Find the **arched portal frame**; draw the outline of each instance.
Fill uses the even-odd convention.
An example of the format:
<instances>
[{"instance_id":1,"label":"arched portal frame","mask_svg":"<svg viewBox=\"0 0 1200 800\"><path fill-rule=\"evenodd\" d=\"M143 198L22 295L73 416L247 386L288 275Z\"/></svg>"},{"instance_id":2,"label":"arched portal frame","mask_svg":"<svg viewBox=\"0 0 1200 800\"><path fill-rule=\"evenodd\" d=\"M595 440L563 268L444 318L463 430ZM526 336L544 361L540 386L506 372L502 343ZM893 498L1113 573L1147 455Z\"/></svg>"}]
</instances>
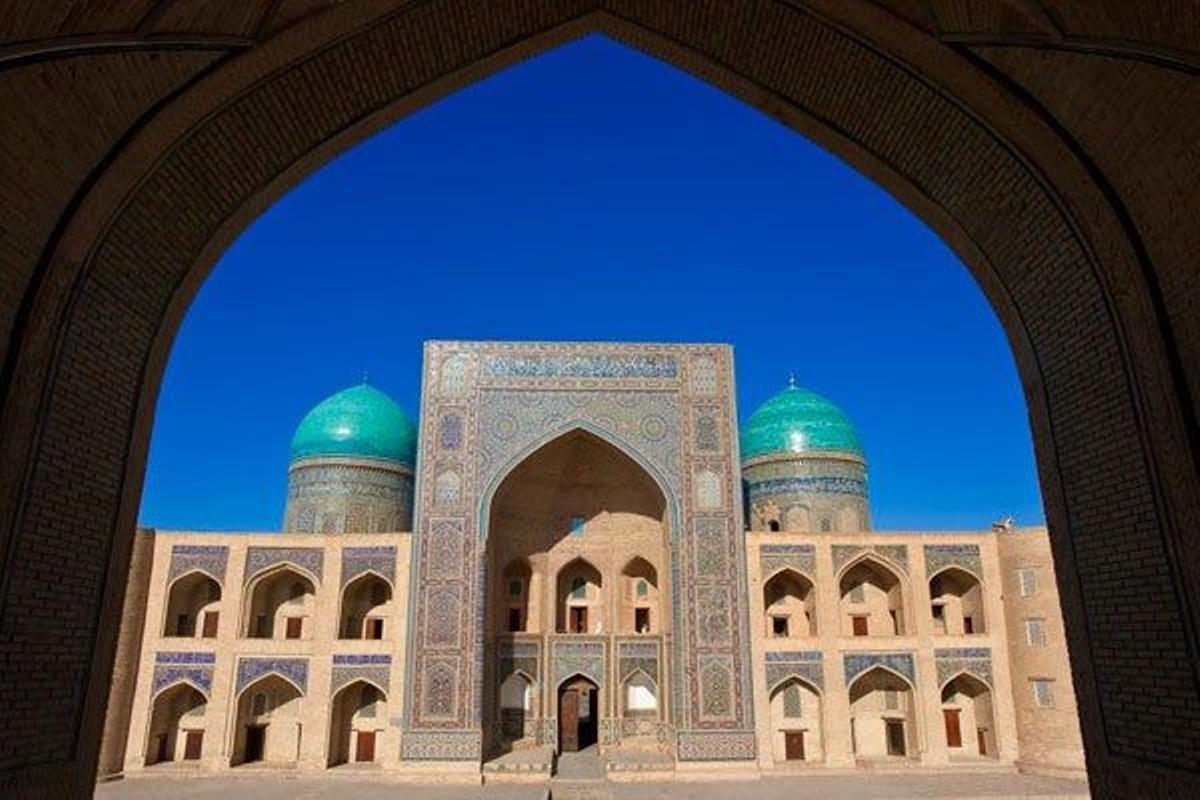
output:
<instances>
[{"instance_id":1,"label":"arched portal frame","mask_svg":"<svg viewBox=\"0 0 1200 800\"><path fill-rule=\"evenodd\" d=\"M933 593L933 582L940 577L958 573L974 584L977 598L976 602L978 614L977 623L972 623L973 629L971 633L980 634L989 632L991 623L986 605L986 597L984 593L984 582L981 576L975 571L959 564L949 564L940 568L933 573L927 576L926 585L929 590L931 604L936 599ZM959 611L961 617L966 618L964 610L961 606L962 596L959 595L960 604Z\"/></svg>"},{"instance_id":2,"label":"arched portal frame","mask_svg":"<svg viewBox=\"0 0 1200 800\"><path fill-rule=\"evenodd\" d=\"M637 716L630 713L627 690L631 685L646 685L650 688L655 699L655 705L653 717L654 721L663 721L664 706L661 696L660 686L654 678L639 667L630 670L620 678L617 691L617 701L614 705L614 710L617 716L624 719L628 719Z\"/></svg>"},{"instance_id":3,"label":"arched portal frame","mask_svg":"<svg viewBox=\"0 0 1200 800\"><path fill-rule=\"evenodd\" d=\"M288 702L298 698L302 703L307 696L305 690L291 678L279 671L272 669L256 677L241 689L234 692L226 718L225 741L224 753L227 754L229 767L245 762L235 761L239 756L239 728L243 725L241 705L244 699L253 697L264 683L268 684L273 680L280 681L296 693Z\"/></svg>"},{"instance_id":4,"label":"arched portal frame","mask_svg":"<svg viewBox=\"0 0 1200 800\"><path fill-rule=\"evenodd\" d=\"M915 615L912 607L914 594L908 573L897 564L883 555L872 551L860 554L846 563L835 575L835 585L838 589L838 602L839 634L843 627L844 606L845 602L842 590L842 582L854 568L869 564L874 570L881 570L897 581L901 606L900 620L904 630L897 632L896 636L911 636L915 634Z\"/></svg>"},{"instance_id":5,"label":"arched portal frame","mask_svg":"<svg viewBox=\"0 0 1200 800\"><path fill-rule=\"evenodd\" d=\"M637 448L617 434L601 428L588 419L576 418L546 433L527 444L494 473L481 493L479 505L476 511L480 542L486 542L490 525L490 514L495 494L508 475L543 447L575 431L589 433L614 448L633 461L650 476L665 502L667 536L672 559L671 574L679 574L678 547L680 508L678 497L662 470ZM672 606L673 644L671 649L672 679L672 697L663 719L677 724L686 710L683 699L683 648L686 617L681 603L668 601ZM411 568L409 608L415 608L418 600L417 559L413 558ZM411 681L406 688L404 717L407 725L415 701ZM412 669L416 648L413 640L414 630L410 624L408 647L409 668ZM475 691L482 696L483 676L477 675ZM669 586L668 598L676 597L680 587ZM420 509L414 509L414 519L421 519ZM476 624L485 618L482 606ZM481 602L486 600L486 587L481 593ZM485 548L481 553L481 560L485 558ZM748 679L743 691L748 692Z\"/></svg>"},{"instance_id":6,"label":"arched portal frame","mask_svg":"<svg viewBox=\"0 0 1200 800\"><path fill-rule=\"evenodd\" d=\"M572 684L590 684L591 688L589 710L591 732L595 739L591 744L599 744L599 727L600 717L604 712L604 706L608 699L604 695L604 685L603 676L594 676L584 670L579 670L556 682L554 686L553 700L555 707L556 731L556 751L562 753L564 748L563 734L564 718L563 712L564 694Z\"/></svg>"},{"instance_id":7,"label":"arched portal frame","mask_svg":"<svg viewBox=\"0 0 1200 800\"><path fill-rule=\"evenodd\" d=\"M165 636L170 635L177 636L181 634L167 634L168 630L177 630L171 616L178 613L175 593L183 584L185 580L195 580L199 578L208 586L215 585L217 589L217 597L213 600L207 600L197 604L193 602L186 605L193 611L191 623L197 632L203 623L197 612L214 603L219 609L225 595L223 583L208 571L198 567L193 567L172 579L167 586L165 595L167 601L163 606L163 615L159 628L160 633Z\"/></svg>"},{"instance_id":8,"label":"arched portal frame","mask_svg":"<svg viewBox=\"0 0 1200 800\"><path fill-rule=\"evenodd\" d=\"M824 761L828 750L828 743L826 738L828 707L824 691L808 677L795 671L782 677L767 686L768 708L768 725L771 740L768 746L772 749L772 757L779 762L778 753L779 745L774 715L775 701L776 696L790 685L798 685L815 695L818 701L817 722L817 740L819 744L820 754L819 758L813 758L808 754L812 752L811 737L806 737L804 761ZM784 748L786 756L786 743Z\"/></svg>"},{"instance_id":9,"label":"arched portal frame","mask_svg":"<svg viewBox=\"0 0 1200 800\"><path fill-rule=\"evenodd\" d=\"M143 746L143 756L142 763L147 766L164 761L174 761L179 748L178 731L181 721L191 710L208 704L211 700L209 692L195 682L185 677L181 677L158 690L152 695L145 724L145 731L142 738ZM168 730L161 734L155 734L156 724L161 725L164 712L159 703L166 702L171 696L182 693L191 701L198 697L201 702L197 703L193 702L177 715L167 714ZM158 747L158 739L160 735L165 737L166 758L159 758Z\"/></svg>"},{"instance_id":10,"label":"arched portal frame","mask_svg":"<svg viewBox=\"0 0 1200 800\"><path fill-rule=\"evenodd\" d=\"M441 0L430 5L337 7L203 70L146 113L77 189L41 255L16 323L3 378L0 548L13 575L48 589L0 597L17 620L45 601L67 614L82 598L40 599L81 571L109 576L88 600L99 610L64 657L65 681L47 713L75 720L76 740L49 762L37 751L36 779L84 796L110 680L120 602L135 523L153 410L171 341L189 302L222 251L273 200L337 153L393 121L507 65L591 31L602 31L699 75L839 154L911 207L964 259L1003 321L1026 389L1093 784L1186 787L1195 768L1194 742L1127 744L1130 717L1098 698L1111 695L1135 710L1157 677L1125 661L1105 621L1119 600L1107 581L1119 580L1139 594L1132 602L1169 608L1157 637L1187 664L1198 636L1192 609L1200 608L1192 517L1200 502L1194 409L1184 381L1187 375L1150 258L1123 200L1087 153L1034 98L998 79L984 58L949 47L885 9L866 4L761 2L728 16L723 2L669 9L597 2L541 4L536 14L512 0L496 5L488 25L463 5ZM57 519L67 520L87 547L73 563L44 565L35 577L29 556L58 535ZM1184 666L1170 692L1177 728L1187 728L1197 694L1195 675ZM1132 541L1147 551L1141 565L1111 577L1103 567L1118 543ZM121 488L105 497L61 497L52 487L98 478ZM92 370L88 342L119 342L126 357ZM1071 469L1093 455L1102 442L1112 470ZM9 671L16 690L36 667L32 661ZM1180 777L1162 770L1183 758L1191 765ZM897 138L897 125L937 135ZM428 33L427 14L444 21L436 36ZM1135 505L1152 510L1125 520L1122 511ZM1093 663L1092 651L1104 651L1112 669ZM982 188L1001 185L1008 189L999 201ZM91 420L74 417L77 408L94 408ZM1103 544L1076 553L1075 540ZM234 169L239 181L217 179Z\"/></svg>"},{"instance_id":11,"label":"arched portal frame","mask_svg":"<svg viewBox=\"0 0 1200 800\"><path fill-rule=\"evenodd\" d=\"M819 617L818 600L816 589L816 583L811 576L804 571L794 566L784 566L771 571L761 582L762 591L763 612L767 619L763 622L770 624L770 613L771 605L767 601L769 597L769 591L775 582L781 580L793 580L799 582L801 586L806 585L811 607L805 609L809 616L808 623L808 630L801 632L793 631L790 626L787 638L800 638L817 636L821 634L818 621ZM771 630L767 630L766 634L770 639L772 635Z\"/></svg>"},{"instance_id":12,"label":"arched portal frame","mask_svg":"<svg viewBox=\"0 0 1200 800\"><path fill-rule=\"evenodd\" d=\"M243 581L242 602L239 618L239 638L259 638L252 635L254 629L252 619L255 606L255 597L262 583L286 572L290 572L303 581L307 581L310 595L316 599L321 580L309 570L291 561L282 561L263 568ZM272 629L272 639L277 633Z\"/></svg>"},{"instance_id":13,"label":"arched portal frame","mask_svg":"<svg viewBox=\"0 0 1200 800\"><path fill-rule=\"evenodd\" d=\"M345 582L338 594L337 630L335 638L348 640L367 638L361 629L358 636L346 636L345 624L346 620L346 603L348 594L358 584L367 580L378 580L387 588L387 599L379 605L392 605L395 600L395 587L392 581L375 569L366 569L354 575L350 580ZM389 639L396 624L393 617L390 613L384 621L383 639ZM359 619L359 629L363 620Z\"/></svg>"},{"instance_id":14,"label":"arched portal frame","mask_svg":"<svg viewBox=\"0 0 1200 800\"><path fill-rule=\"evenodd\" d=\"M964 689L973 689L974 693L969 695L973 700L972 716L977 735L972 737L966 732L959 731L962 738L962 746L971 746L979 756L993 759L998 758L1001 744L996 706L995 691L992 681L968 669L961 669L938 686L939 707L945 708L946 704L945 691L956 683L962 683ZM977 734L981 720L987 723L986 733L982 735ZM981 707L980 695L986 695L986 705ZM986 752L979 752L981 745Z\"/></svg>"},{"instance_id":15,"label":"arched portal frame","mask_svg":"<svg viewBox=\"0 0 1200 800\"><path fill-rule=\"evenodd\" d=\"M365 687L372 687L378 694L380 699L386 704L388 700L388 691L369 677L359 676L340 687L329 697L326 736L326 766L330 767L354 761L354 731L352 719L341 719L340 715L346 714L349 705L347 692L352 689L360 691ZM386 730L386 714L379 718L379 730ZM380 742L376 741L374 746L375 760L378 760ZM353 710L349 716L353 716Z\"/></svg>"},{"instance_id":16,"label":"arched portal frame","mask_svg":"<svg viewBox=\"0 0 1200 800\"><path fill-rule=\"evenodd\" d=\"M915 752L905 752L905 758L916 759L926 750L927 737L925 730L926 723L924 719L923 707L915 682L885 664L870 664L845 682L850 713L852 718L854 704L853 695L854 689L860 680L874 673L881 673L900 681L906 688L908 695L908 713L912 719L912 730L907 732L906 739L915 745Z\"/></svg>"}]
</instances>

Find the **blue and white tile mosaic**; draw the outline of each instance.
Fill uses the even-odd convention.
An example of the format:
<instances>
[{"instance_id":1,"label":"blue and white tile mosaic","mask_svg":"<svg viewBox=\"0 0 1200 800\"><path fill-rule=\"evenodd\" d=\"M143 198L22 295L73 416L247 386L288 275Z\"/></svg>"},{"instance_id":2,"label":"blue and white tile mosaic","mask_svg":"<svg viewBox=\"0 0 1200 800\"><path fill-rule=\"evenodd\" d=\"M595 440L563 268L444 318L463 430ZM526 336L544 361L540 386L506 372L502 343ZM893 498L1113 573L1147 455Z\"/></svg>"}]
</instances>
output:
<instances>
[{"instance_id":1,"label":"blue and white tile mosaic","mask_svg":"<svg viewBox=\"0 0 1200 800\"><path fill-rule=\"evenodd\" d=\"M982 578L982 566L979 545L962 543L960 544L928 544L924 546L924 552L927 577L932 576L939 571L952 566L959 567L973 574L978 578Z\"/></svg>"},{"instance_id":2,"label":"blue and white tile mosaic","mask_svg":"<svg viewBox=\"0 0 1200 800\"><path fill-rule=\"evenodd\" d=\"M815 546L807 544L764 544L759 549L760 571L761 576L764 581L778 571L787 568L793 569L805 575L811 579L815 579L816 569Z\"/></svg>"},{"instance_id":3,"label":"blue and white tile mosaic","mask_svg":"<svg viewBox=\"0 0 1200 800\"><path fill-rule=\"evenodd\" d=\"M766 681L769 692L781 683L796 676L823 691L824 685L824 672L823 653L819 651L770 651L765 654Z\"/></svg>"},{"instance_id":4,"label":"blue and white tile mosaic","mask_svg":"<svg viewBox=\"0 0 1200 800\"><path fill-rule=\"evenodd\" d=\"M190 684L207 697L211 691L216 658L215 654L206 652L176 652L156 652L152 683L152 695L156 696L163 690L177 683L184 682Z\"/></svg>"},{"instance_id":5,"label":"blue and white tile mosaic","mask_svg":"<svg viewBox=\"0 0 1200 800\"><path fill-rule=\"evenodd\" d=\"M341 587L343 588L353 580L366 572L373 572L381 576L394 586L395 580L396 548L392 546L372 546L370 547L346 547L341 552L342 561L341 570Z\"/></svg>"},{"instance_id":6,"label":"blue and white tile mosaic","mask_svg":"<svg viewBox=\"0 0 1200 800\"><path fill-rule=\"evenodd\" d=\"M981 680L989 686L994 686L991 655L991 648L946 648L934 650L934 654L939 688L959 673L966 672Z\"/></svg>"},{"instance_id":7,"label":"blue and white tile mosaic","mask_svg":"<svg viewBox=\"0 0 1200 800\"><path fill-rule=\"evenodd\" d=\"M374 685L386 695L389 689L391 656L375 654L350 654L346 655L333 655L332 660L330 698L342 688L358 680L364 680Z\"/></svg>"},{"instance_id":8,"label":"blue and white tile mosaic","mask_svg":"<svg viewBox=\"0 0 1200 800\"><path fill-rule=\"evenodd\" d=\"M319 581L323 576L323 560L324 552L321 548L252 547L247 549L245 562L244 581L247 582L262 571L281 564L291 564L299 567L313 575Z\"/></svg>"},{"instance_id":9,"label":"blue and white tile mosaic","mask_svg":"<svg viewBox=\"0 0 1200 800\"><path fill-rule=\"evenodd\" d=\"M222 545L201 545L177 544L172 546L168 579L168 584L174 582L176 578L195 570L203 571L223 586L228 561L229 547Z\"/></svg>"},{"instance_id":10,"label":"blue and white tile mosaic","mask_svg":"<svg viewBox=\"0 0 1200 800\"><path fill-rule=\"evenodd\" d=\"M843 655L844 675L847 688L861 675L876 667L883 667L907 679L911 686L916 686L914 659L912 653L902 652L868 652L864 653L847 653Z\"/></svg>"},{"instance_id":11,"label":"blue and white tile mosaic","mask_svg":"<svg viewBox=\"0 0 1200 800\"><path fill-rule=\"evenodd\" d=\"M307 694L308 666L308 658L264 657L244 657L238 660L235 689L235 693L239 694L248 686L265 675L276 674L292 683L303 694Z\"/></svg>"}]
</instances>

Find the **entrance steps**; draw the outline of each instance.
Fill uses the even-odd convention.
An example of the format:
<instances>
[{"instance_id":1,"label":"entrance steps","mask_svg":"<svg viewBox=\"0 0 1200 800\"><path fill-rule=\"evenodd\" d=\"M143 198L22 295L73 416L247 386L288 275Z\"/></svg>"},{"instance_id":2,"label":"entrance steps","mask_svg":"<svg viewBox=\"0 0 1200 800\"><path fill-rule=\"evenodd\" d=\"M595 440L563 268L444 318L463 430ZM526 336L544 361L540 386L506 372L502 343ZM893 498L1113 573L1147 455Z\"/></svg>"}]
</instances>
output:
<instances>
[{"instance_id":1,"label":"entrance steps","mask_svg":"<svg viewBox=\"0 0 1200 800\"><path fill-rule=\"evenodd\" d=\"M510 783L541 783L549 780L553 772L554 760L553 748L545 746L518 749L485 762L482 767L482 779L485 784Z\"/></svg>"}]
</instances>

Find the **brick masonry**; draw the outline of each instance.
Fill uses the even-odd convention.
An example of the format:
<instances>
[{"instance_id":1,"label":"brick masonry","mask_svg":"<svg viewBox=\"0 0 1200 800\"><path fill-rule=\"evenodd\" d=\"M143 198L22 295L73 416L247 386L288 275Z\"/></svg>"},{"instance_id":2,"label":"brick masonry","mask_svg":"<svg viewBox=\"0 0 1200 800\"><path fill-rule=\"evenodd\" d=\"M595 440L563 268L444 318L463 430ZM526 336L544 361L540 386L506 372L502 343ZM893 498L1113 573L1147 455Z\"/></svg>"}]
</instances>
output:
<instances>
[{"instance_id":1,"label":"brick masonry","mask_svg":"<svg viewBox=\"0 0 1200 800\"><path fill-rule=\"evenodd\" d=\"M1200 716L1194 608L1200 607L1200 485L1197 475L1200 319L1194 258L1196 229L1198 13L1194 3L1048 2L744 2L645 0L501 0L482 12L465 0L347 6L286 1L182 13L169 5L81 2L67 19L48 3L1 15L0 98L22 113L1 129L4 204L20 222L0 233L0 443L0 703L0 793L85 797L94 771L155 393L179 317L215 257L255 213L321 162L386 123L502 66L588 30L600 29L659 55L736 94L839 153L910 205L962 255L1006 324L1027 392L1096 795L1166 794L1191 785L1200 766ZM82 34L93 50L73 50L69 37Z\"/></svg>"}]
</instances>

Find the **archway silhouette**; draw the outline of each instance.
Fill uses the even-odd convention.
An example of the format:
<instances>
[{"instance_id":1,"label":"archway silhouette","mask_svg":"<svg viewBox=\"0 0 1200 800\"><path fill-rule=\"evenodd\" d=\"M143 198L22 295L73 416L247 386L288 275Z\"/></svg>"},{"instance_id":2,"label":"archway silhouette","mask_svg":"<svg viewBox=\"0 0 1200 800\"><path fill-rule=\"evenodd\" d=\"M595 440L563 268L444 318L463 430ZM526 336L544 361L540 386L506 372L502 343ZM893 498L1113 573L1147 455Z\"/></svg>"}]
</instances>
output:
<instances>
[{"instance_id":1,"label":"archway silhouette","mask_svg":"<svg viewBox=\"0 0 1200 800\"><path fill-rule=\"evenodd\" d=\"M1197 764L1196 736L1157 741L1134 730L1196 730L1195 608L1200 607L1197 547L1189 520L1198 506L1196 420L1177 343L1177 324L1168 319L1149 257L1117 194L1073 140L1023 92L995 79L985 64L937 44L926 32L875 7L763 2L726 18L717 3L678 10L601 1L526 7L502 1L485 23L450 1L377 10L332 10L270 46L246 51L156 105L90 175L56 223L25 297L6 306L19 309L3 374L2 465L5 624L13 629L39 609L65 615L84 601L97 610L65 639L62 685L36 713L75 721L47 759L18 743L14 763L46 763L31 774L69 795L87 790L112 662L119 601L144 470L149 414L178 320L217 254L258 211L326 159L380 126L492 70L589 30L602 30L696 72L838 152L903 199L957 250L989 295L1008 332L1026 386L1094 784L1103 787L1179 785ZM1155 688L1162 672L1141 669L1105 620L1129 603L1165 609L1143 633L1174 657L1169 691ZM74 563L40 564L36 553L59 542L68 525L84 546ZM2 688L20 690L38 672L37 654L16 652ZM82 573L92 576L87 596L41 599ZM1161 715L1142 725L1139 697L1168 691ZM1145 554L1118 575L1104 568L1126 544ZM68 497L54 487L93 481L120 488ZM445 22L435 36L424 24L428 13ZM404 69L399 53L421 67Z\"/></svg>"}]
</instances>

